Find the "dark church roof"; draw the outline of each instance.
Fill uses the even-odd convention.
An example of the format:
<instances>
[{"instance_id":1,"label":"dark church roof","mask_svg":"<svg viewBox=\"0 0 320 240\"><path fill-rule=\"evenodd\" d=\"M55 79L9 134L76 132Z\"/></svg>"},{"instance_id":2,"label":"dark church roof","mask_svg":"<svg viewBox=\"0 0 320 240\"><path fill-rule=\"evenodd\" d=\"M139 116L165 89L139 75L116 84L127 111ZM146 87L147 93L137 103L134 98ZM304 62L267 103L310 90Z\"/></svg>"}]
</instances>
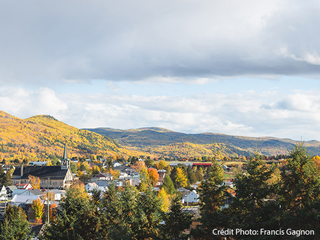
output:
<instances>
[{"instance_id":1,"label":"dark church roof","mask_svg":"<svg viewBox=\"0 0 320 240\"><path fill-rule=\"evenodd\" d=\"M63 180L64 179L66 175L68 170L66 169L61 169L61 166L24 166L23 169L23 175L21 179L28 179L28 176L31 175L38 177L41 179L48 179L46 178L55 179L59 179ZM21 174L21 167L16 167L12 177L19 177L20 179Z\"/></svg>"}]
</instances>

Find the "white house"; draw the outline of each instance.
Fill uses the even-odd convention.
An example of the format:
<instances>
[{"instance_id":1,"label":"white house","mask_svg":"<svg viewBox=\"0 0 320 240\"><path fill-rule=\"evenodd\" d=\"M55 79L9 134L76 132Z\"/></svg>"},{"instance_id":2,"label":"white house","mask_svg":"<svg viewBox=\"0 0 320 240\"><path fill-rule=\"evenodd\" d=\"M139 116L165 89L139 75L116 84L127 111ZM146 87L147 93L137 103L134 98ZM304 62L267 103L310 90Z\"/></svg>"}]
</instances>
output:
<instances>
[{"instance_id":1,"label":"white house","mask_svg":"<svg viewBox=\"0 0 320 240\"><path fill-rule=\"evenodd\" d=\"M199 199L198 201L199 196L195 190L191 191L190 190L188 194L183 194L182 201L182 203L198 203Z\"/></svg>"},{"instance_id":2,"label":"white house","mask_svg":"<svg viewBox=\"0 0 320 240\"><path fill-rule=\"evenodd\" d=\"M2 200L3 201L8 199L7 195L7 191L5 186L4 185L1 187L0 194L0 200Z\"/></svg>"},{"instance_id":3,"label":"white house","mask_svg":"<svg viewBox=\"0 0 320 240\"><path fill-rule=\"evenodd\" d=\"M122 166L120 163L116 162L114 162L113 166L116 167Z\"/></svg>"},{"instance_id":4,"label":"white house","mask_svg":"<svg viewBox=\"0 0 320 240\"><path fill-rule=\"evenodd\" d=\"M28 201L29 202L35 200L39 198L39 196L33 195L15 195L12 199L10 203L13 207L14 205L19 206L20 204L24 204Z\"/></svg>"},{"instance_id":5,"label":"white house","mask_svg":"<svg viewBox=\"0 0 320 240\"><path fill-rule=\"evenodd\" d=\"M99 187L98 186L96 183L87 183L85 186L87 192L93 192L94 190L98 190Z\"/></svg>"}]
</instances>

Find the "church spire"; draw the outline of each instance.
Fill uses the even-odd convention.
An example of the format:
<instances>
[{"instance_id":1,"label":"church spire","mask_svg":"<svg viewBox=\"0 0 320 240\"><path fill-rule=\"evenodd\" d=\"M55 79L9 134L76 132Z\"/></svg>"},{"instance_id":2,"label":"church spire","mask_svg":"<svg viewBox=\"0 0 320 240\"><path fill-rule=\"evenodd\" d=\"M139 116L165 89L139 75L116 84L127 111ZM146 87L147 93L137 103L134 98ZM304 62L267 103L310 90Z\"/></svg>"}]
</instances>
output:
<instances>
[{"instance_id":1,"label":"church spire","mask_svg":"<svg viewBox=\"0 0 320 240\"><path fill-rule=\"evenodd\" d=\"M68 159L67 156L67 146L65 143L64 152L63 159Z\"/></svg>"},{"instance_id":2,"label":"church spire","mask_svg":"<svg viewBox=\"0 0 320 240\"><path fill-rule=\"evenodd\" d=\"M63 159L61 161L61 169L69 169L70 167L70 161L67 156L67 146L65 143L64 152Z\"/></svg>"}]
</instances>

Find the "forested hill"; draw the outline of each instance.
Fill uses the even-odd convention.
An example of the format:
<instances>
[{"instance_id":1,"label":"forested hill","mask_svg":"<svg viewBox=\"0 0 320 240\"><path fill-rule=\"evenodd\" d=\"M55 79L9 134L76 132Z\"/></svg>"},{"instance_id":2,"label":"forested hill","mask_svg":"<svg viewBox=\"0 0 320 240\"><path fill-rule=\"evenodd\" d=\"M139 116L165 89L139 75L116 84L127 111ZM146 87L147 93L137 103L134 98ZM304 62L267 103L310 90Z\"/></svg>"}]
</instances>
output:
<instances>
[{"instance_id":1,"label":"forested hill","mask_svg":"<svg viewBox=\"0 0 320 240\"><path fill-rule=\"evenodd\" d=\"M122 156L137 155L141 154L140 152L132 151L127 148L123 147L108 137L90 131L77 129L77 128L70 126L50 116L44 115L40 115L24 119L20 119L2 111L0 111L0 160L17 160L21 161L25 159L32 161L57 157L62 158L64 145L66 143L68 147L68 157L85 157L93 155L115 155Z\"/></svg>"},{"instance_id":2,"label":"forested hill","mask_svg":"<svg viewBox=\"0 0 320 240\"><path fill-rule=\"evenodd\" d=\"M263 154L268 155L288 154L288 149L289 151L299 142L288 139L283 139L271 137L246 137L212 133L188 134L176 132L161 128L145 128L125 130L106 128L97 128L93 129L86 129L107 136L115 140L120 144L124 146L131 146L138 147L142 150L148 150L158 152L161 150L166 151L170 148L174 148L178 144L186 143L186 146L190 148L190 144L194 148L204 148L209 149L209 153L213 149L213 145L219 145L222 151L228 151L230 156L232 152L241 155L250 155L254 152L257 151ZM316 141L309 141L304 143L304 145L312 155L320 155L320 142Z\"/></svg>"}]
</instances>

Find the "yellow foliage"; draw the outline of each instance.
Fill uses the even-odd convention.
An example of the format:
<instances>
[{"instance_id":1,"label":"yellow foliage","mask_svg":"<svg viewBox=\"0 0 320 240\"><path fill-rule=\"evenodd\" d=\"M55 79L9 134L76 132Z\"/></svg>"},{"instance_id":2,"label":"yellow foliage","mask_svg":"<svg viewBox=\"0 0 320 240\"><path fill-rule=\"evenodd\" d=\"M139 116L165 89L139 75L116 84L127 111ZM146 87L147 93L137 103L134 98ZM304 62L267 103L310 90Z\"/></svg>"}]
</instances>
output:
<instances>
[{"instance_id":1,"label":"yellow foliage","mask_svg":"<svg viewBox=\"0 0 320 240\"><path fill-rule=\"evenodd\" d=\"M40 198L39 198L35 200L34 200L32 205L32 209L34 210L35 215L35 219L41 219L42 216L44 212L43 209L44 211L44 204L42 203Z\"/></svg>"},{"instance_id":2,"label":"yellow foliage","mask_svg":"<svg viewBox=\"0 0 320 240\"><path fill-rule=\"evenodd\" d=\"M158 194L158 196L161 200L162 201L161 210L165 212L168 212L169 211L170 203L169 195L166 192L164 188L161 188Z\"/></svg>"},{"instance_id":3,"label":"yellow foliage","mask_svg":"<svg viewBox=\"0 0 320 240\"><path fill-rule=\"evenodd\" d=\"M30 175L28 176L29 178L29 183L32 185L33 189L40 189L40 179L39 177L35 177L35 176Z\"/></svg>"}]
</instances>

